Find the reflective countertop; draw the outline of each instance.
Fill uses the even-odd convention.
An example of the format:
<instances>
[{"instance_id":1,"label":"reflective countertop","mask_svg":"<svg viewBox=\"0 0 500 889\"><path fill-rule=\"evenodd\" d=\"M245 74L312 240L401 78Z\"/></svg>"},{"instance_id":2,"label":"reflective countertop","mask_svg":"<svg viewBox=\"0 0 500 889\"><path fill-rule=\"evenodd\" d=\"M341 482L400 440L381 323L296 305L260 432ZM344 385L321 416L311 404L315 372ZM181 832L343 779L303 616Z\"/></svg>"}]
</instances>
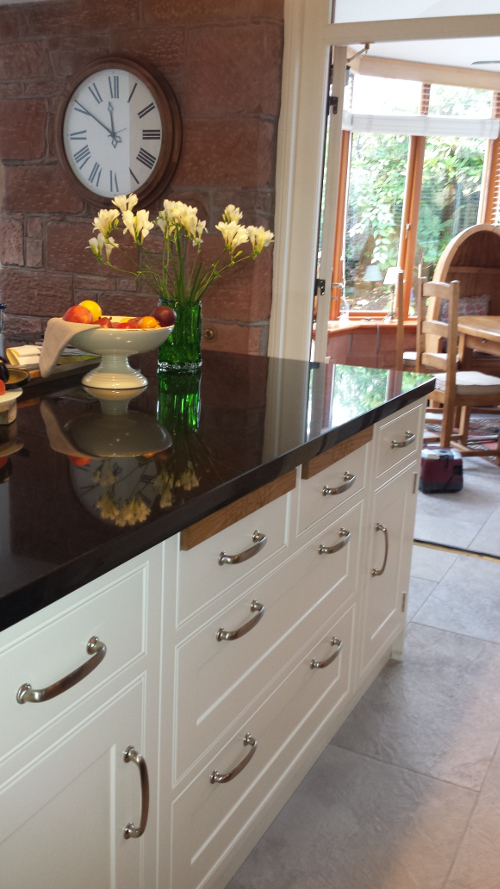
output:
<instances>
[{"instance_id":1,"label":"reflective countertop","mask_svg":"<svg viewBox=\"0 0 500 889\"><path fill-rule=\"evenodd\" d=\"M0 631L236 499L265 484L433 390L433 377L386 370L207 352L199 375L157 375L154 352L140 357L141 370L149 379L147 388L137 393L99 393L99 399L72 380L27 388L18 404L17 422L0 428Z\"/></svg>"}]
</instances>

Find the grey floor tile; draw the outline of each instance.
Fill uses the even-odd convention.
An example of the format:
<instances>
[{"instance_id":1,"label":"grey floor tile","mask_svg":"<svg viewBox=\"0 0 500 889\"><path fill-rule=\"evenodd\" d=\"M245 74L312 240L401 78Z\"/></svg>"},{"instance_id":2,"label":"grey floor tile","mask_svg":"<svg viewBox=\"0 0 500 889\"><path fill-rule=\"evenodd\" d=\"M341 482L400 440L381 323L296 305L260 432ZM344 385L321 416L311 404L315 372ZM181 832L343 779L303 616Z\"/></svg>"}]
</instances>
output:
<instances>
[{"instance_id":1,"label":"grey floor tile","mask_svg":"<svg viewBox=\"0 0 500 889\"><path fill-rule=\"evenodd\" d=\"M477 796L474 792L438 781L337 748L329 746L322 755L229 884L227 889L410 889L442 889Z\"/></svg>"},{"instance_id":2,"label":"grey floor tile","mask_svg":"<svg viewBox=\"0 0 500 889\"><path fill-rule=\"evenodd\" d=\"M413 545L411 568L411 576L419 578L438 582L444 577L446 573L457 558L456 554L433 549L428 547Z\"/></svg>"},{"instance_id":3,"label":"grey floor tile","mask_svg":"<svg viewBox=\"0 0 500 889\"><path fill-rule=\"evenodd\" d=\"M500 644L500 562L484 560L469 556L459 556L451 567L442 581L435 586L432 592L413 619L417 623L439 628Z\"/></svg>"},{"instance_id":4,"label":"grey floor tile","mask_svg":"<svg viewBox=\"0 0 500 889\"><path fill-rule=\"evenodd\" d=\"M461 511L457 510L458 515L440 516L430 516L419 511L417 513L414 534L415 539L437 543L447 546L453 546L465 549L469 548L478 532L479 523L461 517Z\"/></svg>"},{"instance_id":5,"label":"grey floor tile","mask_svg":"<svg viewBox=\"0 0 500 889\"><path fill-rule=\"evenodd\" d=\"M475 809L464 837L460 845L457 857L449 879L445 885L447 889L497 889L500 885L500 751L498 751L488 771Z\"/></svg>"},{"instance_id":6,"label":"grey floor tile","mask_svg":"<svg viewBox=\"0 0 500 889\"><path fill-rule=\"evenodd\" d=\"M476 790L480 788L500 737L500 646L487 642L424 626L413 622L408 629L403 662L386 666L340 729L331 743L380 760L393 763L439 779Z\"/></svg>"},{"instance_id":7,"label":"grey floor tile","mask_svg":"<svg viewBox=\"0 0 500 889\"><path fill-rule=\"evenodd\" d=\"M468 548L493 555L500 556L500 508L497 508L488 519L472 540ZM500 483L497 489L497 499L500 492Z\"/></svg>"},{"instance_id":8,"label":"grey floor tile","mask_svg":"<svg viewBox=\"0 0 500 889\"><path fill-rule=\"evenodd\" d=\"M407 614L407 622L411 621L436 587L437 582L416 577L410 577L410 581L408 593Z\"/></svg>"}]
</instances>

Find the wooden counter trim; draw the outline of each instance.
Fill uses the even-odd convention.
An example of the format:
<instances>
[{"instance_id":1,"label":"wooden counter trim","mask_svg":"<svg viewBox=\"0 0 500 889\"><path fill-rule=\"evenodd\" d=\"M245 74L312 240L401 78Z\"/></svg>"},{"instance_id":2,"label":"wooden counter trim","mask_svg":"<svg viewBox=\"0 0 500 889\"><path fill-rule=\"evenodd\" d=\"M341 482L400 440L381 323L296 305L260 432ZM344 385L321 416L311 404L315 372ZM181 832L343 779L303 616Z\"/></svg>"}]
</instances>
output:
<instances>
[{"instance_id":1,"label":"wooden counter trim","mask_svg":"<svg viewBox=\"0 0 500 889\"><path fill-rule=\"evenodd\" d=\"M302 479L308 479L352 453L372 440L373 436L373 427L371 426L366 429L361 431L345 441L338 444L321 454L313 458L302 466Z\"/></svg>"},{"instance_id":2,"label":"wooden counter trim","mask_svg":"<svg viewBox=\"0 0 500 889\"><path fill-rule=\"evenodd\" d=\"M181 550L188 550L268 504L294 489L296 485L296 471L292 471L265 485L181 531L181 540L180 544Z\"/></svg>"}]
</instances>

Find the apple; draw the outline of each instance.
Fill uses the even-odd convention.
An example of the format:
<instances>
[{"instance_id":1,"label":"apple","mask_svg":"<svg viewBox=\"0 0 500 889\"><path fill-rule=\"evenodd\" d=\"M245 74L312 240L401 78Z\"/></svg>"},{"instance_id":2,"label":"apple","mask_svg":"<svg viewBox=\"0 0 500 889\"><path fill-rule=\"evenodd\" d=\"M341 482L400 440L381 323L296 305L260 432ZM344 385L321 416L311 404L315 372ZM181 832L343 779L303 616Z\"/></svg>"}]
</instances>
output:
<instances>
[{"instance_id":1,"label":"apple","mask_svg":"<svg viewBox=\"0 0 500 889\"><path fill-rule=\"evenodd\" d=\"M93 300L84 300L78 304L84 307L91 311L92 317L94 322L98 320L102 315L102 311L98 303Z\"/></svg>"},{"instance_id":2,"label":"apple","mask_svg":"<svg viewBox=\"0 0 500 889\"><path fill-rule=\"evenodd\" d=\"M164 305L160 305L154 311L152 315L158 322L161 327L165 327L170 326L175 324L176 318L176 312L170 306Z\"/></svg>"},{"instance_id":3,"label":"apple","mask_svg":"<svg viewBox=\"0 0 500 889\"><path fill-rule=\"evenodd\" d=\"M78 305L74 305L69 308L63 316L63 320L75 323L92 324L93 320L92 314L88 308Z\"/></svg>"},{"instance_id":4,"label":"apple","mask_svg":"<svg viewBox=\"0 0 500 889\"><path fill-rule=\"evenodd\" d=\"M103 316L97 320L94 324L101 327L102 328L111 328L112 325L111 318L106 316Z\"/></svg>"},{"instance_id":5,"label":"apple","mask_svg":"<svg viewBox=\"0 0 500 889\"><path fill-rule=\"evenodd\" d=\"M1 395L5 394L6 390L5 382L0 378L0 395Z\"/></svg>"}]
</instances>

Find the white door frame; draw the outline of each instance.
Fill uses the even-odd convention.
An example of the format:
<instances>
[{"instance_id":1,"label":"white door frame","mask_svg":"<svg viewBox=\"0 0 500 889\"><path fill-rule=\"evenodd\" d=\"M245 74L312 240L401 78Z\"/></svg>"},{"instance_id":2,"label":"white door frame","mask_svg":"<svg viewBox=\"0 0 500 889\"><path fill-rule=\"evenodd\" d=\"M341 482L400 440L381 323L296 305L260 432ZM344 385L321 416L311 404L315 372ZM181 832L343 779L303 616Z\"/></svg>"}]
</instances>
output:
<instances>
[{"instance_id":1,"label":"white door frame","mask_svg":"<svg viewBox=\"0 0 500 889\"><path fill-rule=\"evenodd\" d=\"M336 24L330 24L330 0L285 0L284 13L285 44L284 48L282 102L278 132L273 296L268 355L309 360L316 263L317 232L321 197L326 102L328 94L328 70L331 47L343 47L353 44L425 39L445 39L476 36L500 36L500 15L444 17ZM323 253L332 255L336 206L325 206L324 231L328 231L329 246L323 238ZM326 280L326 294L330 294L331 266L328 274L323 267L321 276ZM338 150L336 168L327 171L333 182L338 180ZM317 332L320 340L326 340L326 331L322 329ZM320 317L328 317L325 310Z\"/></svg>"}]
</instances>

